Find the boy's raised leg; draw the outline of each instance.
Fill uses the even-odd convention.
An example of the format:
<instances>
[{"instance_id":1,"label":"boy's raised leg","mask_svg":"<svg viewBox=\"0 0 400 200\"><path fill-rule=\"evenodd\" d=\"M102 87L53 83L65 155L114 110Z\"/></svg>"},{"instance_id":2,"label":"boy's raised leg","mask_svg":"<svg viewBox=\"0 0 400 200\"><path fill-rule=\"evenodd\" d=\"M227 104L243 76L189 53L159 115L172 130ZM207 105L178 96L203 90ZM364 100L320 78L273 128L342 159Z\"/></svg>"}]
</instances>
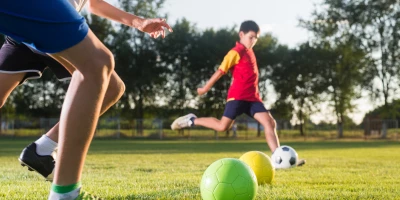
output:
<instances>
[{"instance_id":1,"label":"boy's raised leg","mask_svg":"<svg viewBox=\"0 0 400 200\"><path fill-rule=\"evenodd\" d=\"M172 130L176 130L196 125L197 126L201 126L212 129L218 131L224 131L231 127L233 120L229 118L224 116L219 120L215 118L211 117L206 117L198 118L193 114L189 114L178 118L171 124L171 128Z\"/></svg>"}]
</instances>

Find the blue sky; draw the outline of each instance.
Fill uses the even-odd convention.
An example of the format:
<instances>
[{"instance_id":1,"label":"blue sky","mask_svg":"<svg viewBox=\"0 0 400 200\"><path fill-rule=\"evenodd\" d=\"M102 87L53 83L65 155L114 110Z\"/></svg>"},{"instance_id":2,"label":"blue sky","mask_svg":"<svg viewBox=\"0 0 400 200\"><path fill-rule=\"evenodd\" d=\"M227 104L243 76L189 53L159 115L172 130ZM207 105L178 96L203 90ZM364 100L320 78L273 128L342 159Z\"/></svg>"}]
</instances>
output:
<instances>
[{"instance_id":1,"label":"blue sky","mask_svg":"<svg viewBox=\"0 0 400 200\"><path fill-rule=\"evenodd\" d=\"M203 29L212 27L213 28L231 27L235 25L239 26L242 21L251 19L257 22L260 26L262 32L271 32L274 36L278 38L279 42L293 47L302 42L306 41L308 37L307 31L298 26L298 19L303 18L308 19L314 9L314 4L319 4L323 0L167 0L164 7L163 12L169 15L169 23L173 24L176 20L184 17L191 22L196 24L198 28Z\"/></svg>"}]
</instances>

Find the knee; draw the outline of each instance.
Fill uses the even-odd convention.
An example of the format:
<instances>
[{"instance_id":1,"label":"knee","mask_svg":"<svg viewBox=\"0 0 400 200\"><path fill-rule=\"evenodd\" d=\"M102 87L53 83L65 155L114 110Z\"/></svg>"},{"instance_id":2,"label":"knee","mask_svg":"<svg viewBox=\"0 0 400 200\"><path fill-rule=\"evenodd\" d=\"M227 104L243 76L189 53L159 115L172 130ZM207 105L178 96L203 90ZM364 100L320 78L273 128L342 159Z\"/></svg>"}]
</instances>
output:
<instances>
[{"instance_id":1,"label":"knee","mask_svg":"<svg viewBox=\"0 0 400 200\"><path fill-rule=\"evenodd\" d=\"M121 98L124 93L125 93L126 87L123 81L120 79L119 86L119 90L117 91L119 91L118 95L118 99Z\"/></svg>"},{"instance_id":2,"label":"knee","mask_svg":"<svg viewBox=\"0 0 400 200\"><path fill-rule=\"evenodd\" d=\"M269 126L272 126L270 127L275 129L276 127L276 121L272 116L268 121Z\"/></svg>"},{"instance_id":3,"label":"knee","mask_svg":"<svg viewBox=\"0 0 400 200\"><path fill-rule=\"evenodd\" d=\"M264 128L268 128L267 127L275 129L276 127L276 120L271 116L269 116L266 121L265 121L261 123L264 127Z\"/></svg>"},{"instance_id":4,"label":"knee","mask_svg":"<svg viewBox=\"0 0 400 200\"><path fill-rule=\"evenodd\" d=\"M109 90L113 92L113 95L117 100L121 98L124 93L126 89L126 87L123 81L117 76L115 81L110 82L110 83L113 83Z\"/></svg>"},{"instance_id":5,"label":"knee","mask_svg":"<svg viewBox=\"0 0 400 200\"><path fill-rule=\"evenodd\" d=\"M103 75L110 77L115 67L114 57L112 53L108 49L104 51L99 52L98 59L96 59L96 67L101 73Z\"/></svg>"},{"instance_id":6,"label":"knee","mask_svg":"<svg viewBox=\"0 0 400 200\"><path fill-rule=\"evenodd\" d=\"M217 129L217 131L222 132L227 131L229 129L229 125L221 124Z\"/></svg>"},{"instance_id":7,"label":"knee","mask_svg":"<svg viewBox=\"0 0 400 200\"><path fill-rule=\"evenodd\" d=\"M82 70L80 70L80 71L84 77L90 77L91 80L99 81L104 82L108 80L109 80L111 75L114 70L115 65L114 58L113 54L108 49L104 50L105 49L100 49L100 50L96 52L93 60L90 60L90 65L91 63L92 67L86 67Z\"/></svg>"},{"instance_id":8,"label":"knee","mask_svg":"<svg viewBox=\"0 0 400 200\"><path fill-rule=\"evenodd\" d=\"M276 125L276 120L273 118L270 119L270 123L275 129Z\"/></svg>"}]
</instances>

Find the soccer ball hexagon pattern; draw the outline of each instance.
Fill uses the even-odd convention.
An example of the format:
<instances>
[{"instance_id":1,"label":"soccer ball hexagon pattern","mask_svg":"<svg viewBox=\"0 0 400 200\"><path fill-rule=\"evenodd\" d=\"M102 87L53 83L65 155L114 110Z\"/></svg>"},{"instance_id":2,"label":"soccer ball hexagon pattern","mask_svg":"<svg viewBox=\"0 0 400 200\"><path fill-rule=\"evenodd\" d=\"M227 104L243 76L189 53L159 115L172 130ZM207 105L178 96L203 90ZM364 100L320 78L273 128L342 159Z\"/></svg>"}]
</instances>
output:
<instances>
[{"instance_id":1,"label":"soccer ball hexagon pattern","mask_svg":"<svg viewBox=\"0 0 400 200\"><path fill-rule=\"evenodd\" d=\"M276 169L282 169L294 167L296 166L298 158L298 154L297 153L292 147L284 145L277 148L272 155L271 158L273 164Z\"/></svg>"},{"instance_id":2,"label":"soccer ball hexagon pattern","mask_svg":"<svg viewBox=\"0 0 400 200\"><path fill-rule=\"evenodd\" d=\"M251 200L255 199L258 187L257 183L257 179L254 173L250 167L245 163L239 159L229 158L223 158L212 163L206 170L203 175L200 185L201 196L203 200Z\"/></svg>"}]
</instances>

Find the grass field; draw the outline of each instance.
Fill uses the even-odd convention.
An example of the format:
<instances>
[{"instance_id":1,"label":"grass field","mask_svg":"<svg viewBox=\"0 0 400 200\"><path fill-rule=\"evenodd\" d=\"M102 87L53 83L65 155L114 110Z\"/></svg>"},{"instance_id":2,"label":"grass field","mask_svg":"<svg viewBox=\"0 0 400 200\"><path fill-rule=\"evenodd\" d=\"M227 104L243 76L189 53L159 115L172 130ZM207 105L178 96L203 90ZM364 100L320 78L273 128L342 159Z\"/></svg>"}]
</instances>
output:
<instances>
[{"instance_id":1,"label":"grass field","mask_svg":"<svg viewBox=\"0 0 400 200\"><path fill-rule=\"evenodd\" d=\"M82 182L86 191L106 199L201 199L199 185L203 173L207 166L216 160L227 157L238 158L244 153L251 150L259 150L271 154L263 140L219 141L151 141L127 140L95 140L92 144L85 166ZM273 184L260 186L257 195L257 200L273 199L400 199L400 143L393 141L320 141L307 142L281 141L281 143L295 148L300 156L307 159L307 164L302 167L277 171ZM16 159L24 146L32 140L22 140L0 139L0 199L46 199L50 185L40 176L21 167Z\"/></svg>"},{"instance_id":2,"label":"grass field","mask_svg":"<svg viewBox=\"0 0 400 200\"><path fill-rule=\"evenodd\" d=\"M144 129L140 135L136 129L115 129L105 128L97 129L94 137L98 139L115 139L119 138L130 139L155 139L178 140L182 139L197 140L213 140L217 138L225 139L229 138L233 139L233 131L230 131L228 137L225 132L216 132L210 129L202 128L198 128L184 129L183 132L174 131L170 129ZM337 138L337 129L329 130L307 130L305 135L300 135L299 131L295 129L290 130L278 130L279 139L290 140L315 140L333 139ZM0 139L7 138L39 137L47 132L47 129L10 129L5 131L3 130L0 135ZM344 132L344 138L349 139L376 139L381 137L377 134L372 134L365 137L363 129L346 129ZM257 136L257 130L251 129L237 130L237 139L248 140L259 139L264 137L263 131L260 132L260 136ZM400 129L393 129L387 129L386 139L389 140L400 141Z\"/></svg>"}]
</instances>

